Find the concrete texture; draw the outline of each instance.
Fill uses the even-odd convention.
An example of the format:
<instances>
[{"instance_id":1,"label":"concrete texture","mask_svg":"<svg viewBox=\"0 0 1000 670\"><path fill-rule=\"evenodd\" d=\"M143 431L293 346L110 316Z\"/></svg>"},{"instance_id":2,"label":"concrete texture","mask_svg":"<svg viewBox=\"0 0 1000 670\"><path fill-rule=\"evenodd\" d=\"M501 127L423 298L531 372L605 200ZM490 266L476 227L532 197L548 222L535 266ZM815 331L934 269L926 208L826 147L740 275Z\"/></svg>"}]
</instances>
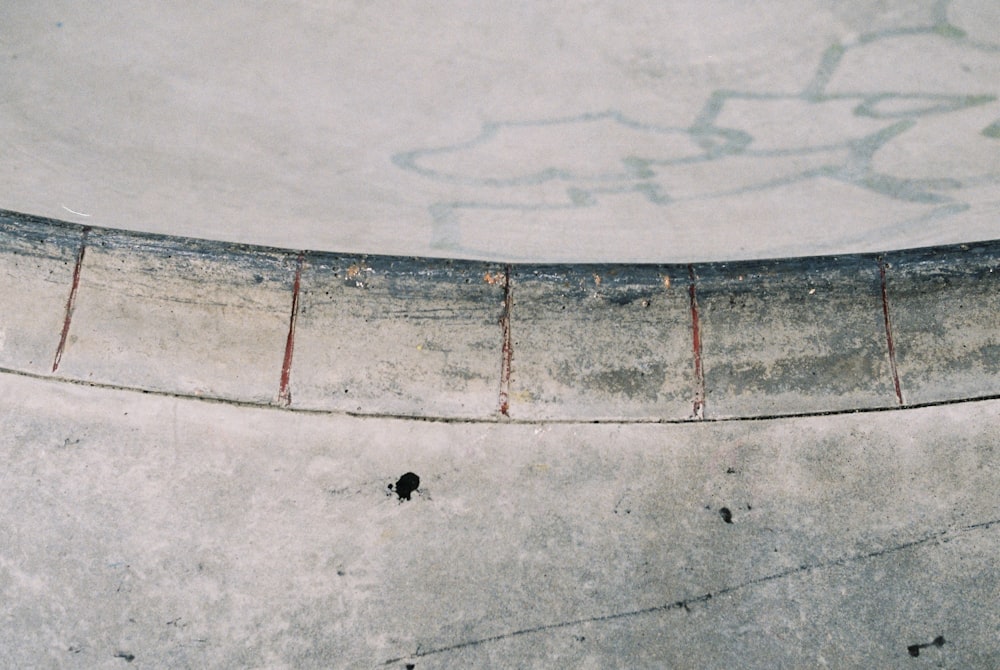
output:
<instances>
[{"instance_id":1,"label":"concrete texture","mask_svg":"<svg viewBox=\"0 0 1000 670\"><path fill-rule=\"evenodd\" d=\"M487 421L669 421L772 417L889 408L996 397L999 242L844 256L681 265L531 265L293 251L106 230L0 211L0 263L18 291L2 324L16 334L28 323L49 324L47 353L41 329L1 354L6 371L113 387L321 412ZM62 296L52 286L55 277L63 278ZM49 355L52 368L38 370Z\"/></svg>"},{"instance_id":2,"label":"concrete texture","mask_svg":"<svg viewBox=\"0 0 1000 670\"><path fill-rule=\"evenodd\" d=\"M682 418L691 415L695 381L692 355L691 312L686 279L677 266L605 266L513 266L511 273L511 345L510 416L521 419L635 419Z\"/></svg>"},{"instance_id":3,"label":"concrete texture","mask_svg":"<svg viewBox=\"0 0 1000 670\"><path fill-rule=\"evenodd\" d=\"M706 407L711 416L749 416L884 407L893 399L894 385L883 307L879 260L865 255L834 258L724 264L694 267L702 333L701 337ZM895 312L900 296L885 294ZM911 284L900 284L901 294L912 290ZM923 277L911 277L918 286Z\"/></svg>"},{"instance_id":4,"label":"concrete texture","mask_svg":"<svg viewBox=\"0 0 1000 670\"><path fill-rule=\"evenodd\" d=\"M309 415L83 387L4 374L0 403L5 519L0 535L0 664L6 667L118 668L133 667L374 668L557 667L774 667L988 668L1000 665L1000 592L995 559L1000 547L1000 465L995 426L999 401L833 417L671 425L487 425ZM386 488L409 470L420 476L420 488L405 502ZM907 647L928 644L914 659Z\"/></svg>"},{"instance_id":5,"label":"concrete texture","mask_svg":"<svg viewBox=\"0 0 1000 670\"><path fill-rule=\"evenodd\" d=\"M344 258L323 254L310 254L304 258L300 305L294 336L294 359L289 360L289 401L295 408L419 416L484 417L496 410L500 364L498 319L503 309L503 268L495 265L379 257Z\"/></svg>"},{"instance_id":6,"label":"concrete texture","mask_svg":"<svg viewBox=\"0 0 1000 670\"><path fill-rule=\"evenodd\" d=\"M124 8L116 2L6 1L0 9L0 130L7 144L0 166L0 207L103 226L277 246L345 252L533 261L684 262L871 251L996 238L1000 157L1000 23L994 0L783 1L765 4L701 3L509 3L339 2L334 6L302 0L273 6L228 1L202 6L188 2Z\"/></svg>"},{"instance_id":7,"label":"concrete texture","mask_svg":"<svg viewBox=\"0 0 1000 670\"><path fill-rule=\"evenodd\" d=\"M925 668L1000 668L997 286L1000 185L1000 13L990 0L649 3L177 3L152 6L49 1L0 3L0 208L0 229L0 667L31 668Z\"/></svg>"}]
</instances>

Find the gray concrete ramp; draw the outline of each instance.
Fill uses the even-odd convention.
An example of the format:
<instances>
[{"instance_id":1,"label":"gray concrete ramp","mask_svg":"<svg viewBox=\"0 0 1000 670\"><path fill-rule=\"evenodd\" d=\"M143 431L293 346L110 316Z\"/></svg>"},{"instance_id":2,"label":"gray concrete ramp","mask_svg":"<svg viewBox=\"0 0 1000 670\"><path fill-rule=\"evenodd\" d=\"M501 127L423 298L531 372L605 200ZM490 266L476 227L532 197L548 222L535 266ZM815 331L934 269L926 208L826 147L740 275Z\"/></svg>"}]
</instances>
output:
<instances>
[{"instance_id":1,"label":"gray concrete ramp","mask_svg":"<svg viewBox=\"0 0 1000 670\"><path fill-rule=\"evenodd\" d=\"M519 265L281 250L85 227L8 212L1 218L0 269L18 289L5 295L2 416L3 499L8 501L0 566L6 606L0 663L12 667L498 667L913 667L914 657L941 667L990 667L1000 662L998 588L994 563L1000 528L1000 463L995 450L996 243L843 256L690 265Z\"/></svg>"},{"instance_id":2,"label":"gray concrete ramp","mask_svg":"<svg viewBox=\"0 0 1000 670\"><path fill-rule=\"evenodd\" d=\"M741 422L701 422L678 425L478 424L339 417L219 404L4 375L0 452L6 465L0 488L7 510L0 567L4 597L0 664L9 667L416 667L750 667L993 667L999 663L996 556L1000 548L1000 492L995 423L997 400L881 413ZM420 476L419 488L404 501L390 489L408 471Z\"/></svg>"},{"instance_id":3,"label":"gray concrete ramp","mask_svg":"<svg viewBox=\"0 0 1000 670\"><path fill-rule=\"evenodd\" d=\"M396 668L895 668L1000 669L1000 453L1000 6L993 0L809 0L610 3L310 2L120 3L41 0L0 5L0 668Z\"/></svg>"}]
</instances>

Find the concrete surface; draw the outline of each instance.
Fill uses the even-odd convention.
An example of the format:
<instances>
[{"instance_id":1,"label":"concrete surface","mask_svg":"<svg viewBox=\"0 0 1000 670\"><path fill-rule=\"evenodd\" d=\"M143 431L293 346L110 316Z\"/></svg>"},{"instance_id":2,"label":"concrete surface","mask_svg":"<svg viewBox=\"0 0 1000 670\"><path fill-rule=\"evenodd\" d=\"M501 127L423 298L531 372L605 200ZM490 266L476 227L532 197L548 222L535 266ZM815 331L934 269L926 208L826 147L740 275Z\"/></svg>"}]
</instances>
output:
<instances>
[{"instance_id":1,"label":"concrete surface","mask_svg":"<svg viewBox=\"0 0 1000 670\"><path fill-rule=\"evenodd\" d=\"M991 668L1000 664L997 553L1000 549L1000 457L996 444L997 401L833 417L662 425L487 425L316 415L115 391L4 374L0 399L2 479L0 666L11 667L121 668L132 667L374 668L561 667L807 668ZM386 488L408 470L420 476L420 489L402 502ZM913 657L907 648L944 638Z\"/></svg>"},{"instance_id":2,"label":"concrete surface","mask_svg":"<svg viewBox=\"0 0 1000 670\"><path fill-rule=\"evenodd\" d=\"M0 125L6 144L0 167L0 207L96 225L293 248L534 261L683 262L871 251L996 238L1000 178L1000 15L994 0L937 0L636 3L524 3L412 2L172 3L126 7L113 2L11 1L0 5Z\"/></svg>"},{"instance_id":3,"label":"concrete surface","mask_svg":"<svg viewBox=\"0 0 1000 670\"><path fill-rule=\"evenodd\" d=\"M0 3L0 207L43 217L0 216L0 627L0 666L22 668L610 668L1000 668L997 246L1000 199L1000 13L990 0L649 3L177 3L152 6L46 1Z\"/></svg>"},{"instance_id":4,"label":"concrete surface","mask_svg":"<svg viewBox=\"0 0 1000 670\"><path fill-rule=\"evenodd\" d=\"M994 422L1000 400L971 401L995 395L998 242L869 255L675 266L538 266L303 253L104 230L5 213L0 270L21 293L0 323L14 333L46 302L66 317L50 334L53 368L39 373L33 345L1 350L5 521L0 568L4 604L0 662L9 667L479 667L912 667L914 657L944 667L991 667L1000 662L1000 586L994 561L1000 526L1000 470ZM421 478L412 496L392 488L407 471ZM68 301L52 299L57 278ZM898 385L897 350L907 384Z\"/></svg>"},{"instance_id":5,"label":"concrete surface","mask_svg":"<svg viewBox=\"0 0 1000 670\"><path fill-rule=\"evenodd\" d=\"M15 288L4 321L17 339L27 323L48 324L48 353L37 327L22 345L0 348L0 370L109 387L320 412L440 419L543 421L671 421L773 417L924 405L997 396L1000 241L870 254L679 265L534 265L294 251L107 230L0 211L0 269Z\"/></svg>"}]
</instances>

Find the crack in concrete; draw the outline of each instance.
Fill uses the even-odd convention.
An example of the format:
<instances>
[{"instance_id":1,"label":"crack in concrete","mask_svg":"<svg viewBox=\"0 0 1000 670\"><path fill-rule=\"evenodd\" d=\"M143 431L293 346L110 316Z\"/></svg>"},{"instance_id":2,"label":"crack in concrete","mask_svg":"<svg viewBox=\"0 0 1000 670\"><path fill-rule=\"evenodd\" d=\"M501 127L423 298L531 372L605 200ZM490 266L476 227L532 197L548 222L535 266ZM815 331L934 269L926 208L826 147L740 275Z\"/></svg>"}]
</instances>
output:
<instances>
[{"instance_id":1,"label":"crack in concrete","mask_svg":"<svg viewBox=\"0 0 1000 670\"><path fill-rule=\"evenodd\" d=\"M568 620L521 629L425 650L418 650L412 654L387 660L381 665L386 666L406 660L426 657L511 639L580 625L613 621L674 610L688 610L691 605L704 603L716 598L749 588L802 574L848 565L882 557L928 544L947 536L987 530L1000 524L1000 518L987 521L929 533L917 539L886 548L825 561L801 565L739 583L710 592L640 609Z\"/></svg>"}]
</instances>

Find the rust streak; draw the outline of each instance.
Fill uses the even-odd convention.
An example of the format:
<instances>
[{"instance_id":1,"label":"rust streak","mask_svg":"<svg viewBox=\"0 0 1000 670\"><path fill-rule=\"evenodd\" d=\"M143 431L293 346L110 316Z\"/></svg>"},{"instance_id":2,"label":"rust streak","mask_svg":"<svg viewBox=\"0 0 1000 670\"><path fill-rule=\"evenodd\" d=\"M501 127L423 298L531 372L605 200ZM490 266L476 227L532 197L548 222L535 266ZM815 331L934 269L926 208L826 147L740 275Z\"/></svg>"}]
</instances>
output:
<instances>
[{"instance_id":1,"label":"rust streak","mask_svg":"<svg viewBox=\"0 0 1000 670\"><path fill-rule=\"evenodd\" d=\"M52 368L52 373L57 371L66 346L79 285L82 265L84 258L88 234L91 227L83 227L80 243L75 262L70 292L67 300L63 325Z\"/></svg>"},{"instance_id":2,"label":"rust streak","mask_svg":"<svg viewBox=\"0 0 1000 670\"><path fill-rule=\"evenodd\" d=\"M508 264L504 269L503 282L504 297L503 302L503 307L499 322L502 332L502 354L499 399L499 411L505 416L509 416L509 398L513 352L513 347L511 335L512 290L511 285L511 268Z\"/></svg>"},{"instance_id":3,"label":"rust streak","mask_svg":"<svg viewBox=\"0 0 1000 670\"><path fill-rule=\"evenodd\" d=\"M893 334L891 323L886 280L886 264L883 256L878 257L880 277L882 307L888 354L897 402L901 407L904 403L898 371L897 367Z\"/></svg>"},{"instance_id":4,"label":"rust streak","mask_svg":"<svg viewBox=\"0 0 1000 670\"><path fill-rule=\"evenodd\" d=\"M297 257L296 268L293 286L292 304L287 337L280 379L278 398L278 405L286 407L291 404L290 377L292 366L296 326L299 307L301 277L304 261L304 252L300 252Z\"/></svg>"},{"instance_id":5,"label":"rust streak","mask_svg":"<svg viewBox=\"0 0 1000 670\"><path fill-rule=\"evenodd\" d=\"M705 382L702 361L702 347L700 331L699 314L696 291L696 276L693 264L689 266L689 293L693 343L694 375L695 392L693 403L693 413L692 418L700 420L704 419L705 391Z\"/></svg>"}]
</instances>

